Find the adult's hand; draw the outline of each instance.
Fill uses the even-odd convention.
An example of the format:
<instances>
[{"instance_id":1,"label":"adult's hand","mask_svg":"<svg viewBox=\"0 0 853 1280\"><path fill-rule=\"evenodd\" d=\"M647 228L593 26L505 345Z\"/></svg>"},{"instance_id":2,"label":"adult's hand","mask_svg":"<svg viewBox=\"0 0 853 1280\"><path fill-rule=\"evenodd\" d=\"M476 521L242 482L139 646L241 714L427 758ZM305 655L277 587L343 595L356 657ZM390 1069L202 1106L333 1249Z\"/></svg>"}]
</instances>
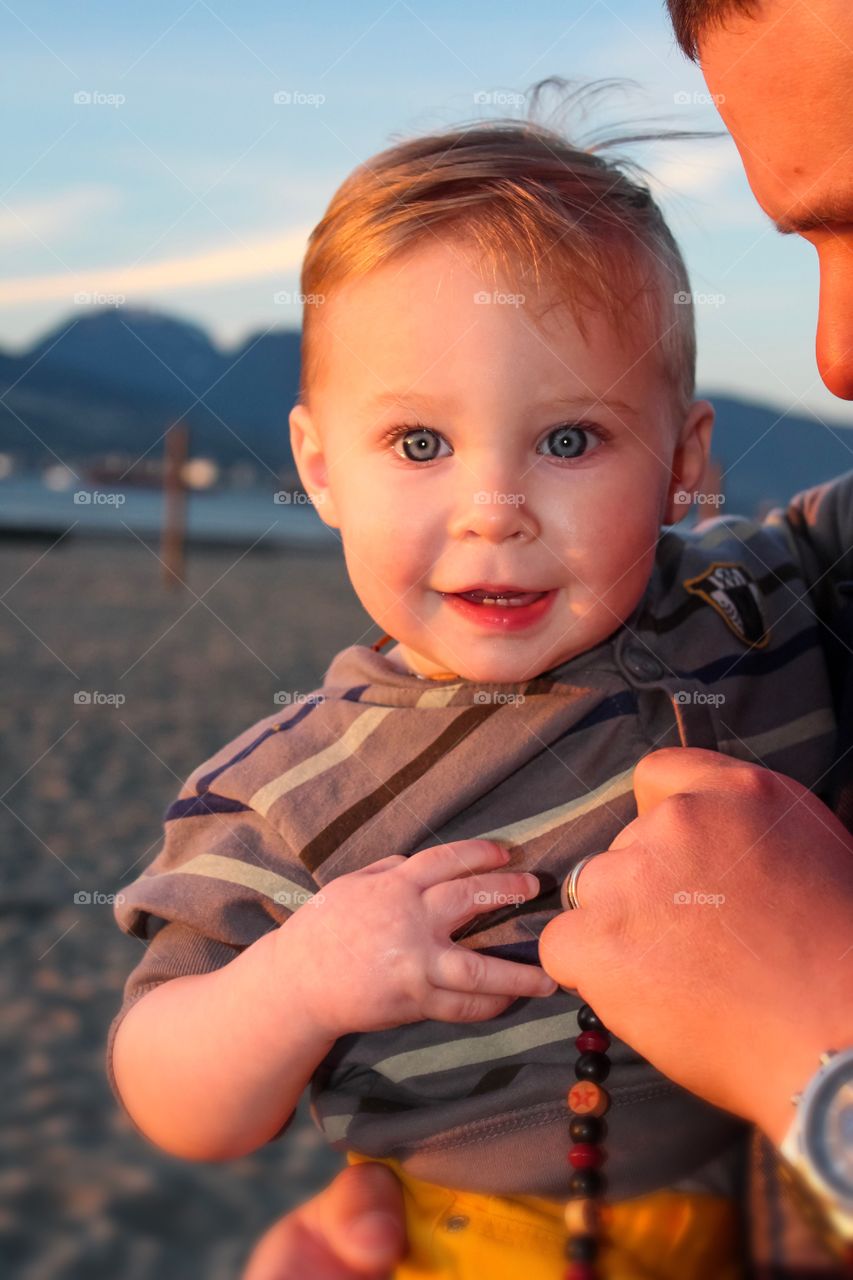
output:
<instances>
[{"instance_id":1,"label":"adult's hand","mask_svg":"<svg viewBox=\"0 0 853 1280\"><path fill-rule=\"evenodd\" d=\"M385 1280L407 1251L402 1189L390 1168L378 1163L363 1163L346 1167L318 1194L277 1221L255 1245L241 1280L303 1280L308 1275L314 1280Z\"/></svg>"},{"instance_id":2,"label":"adult's hand","mask_svg":"<svg viewBox=\"0 0 853 1280\"><path fill-rule=\"evenodd\" d=\"M778 1145L793 1116L790 1098L818 1068L820 1051L853 1045L853 838L834 815L802 785L784 775L713 752L694 748L668 748L651 753L638 763L633 777L638 813L605 851L583 867L576 892L580 907L551 920L540 936L540 964L562 986L578 990L610 1029L672 1079L694 1093L759 1125Z\"/></svg>"}]
</instances>

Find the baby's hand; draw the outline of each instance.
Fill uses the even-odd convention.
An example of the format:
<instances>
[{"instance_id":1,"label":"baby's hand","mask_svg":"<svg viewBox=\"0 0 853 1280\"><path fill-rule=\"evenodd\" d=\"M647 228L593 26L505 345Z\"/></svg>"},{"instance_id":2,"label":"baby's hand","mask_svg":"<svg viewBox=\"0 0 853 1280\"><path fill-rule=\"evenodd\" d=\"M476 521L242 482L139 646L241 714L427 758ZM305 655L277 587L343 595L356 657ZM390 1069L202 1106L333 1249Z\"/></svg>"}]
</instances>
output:
<instances>
[{"instance_id":1,"label":"baby's hand","mask_svg":"<svg viewBox=\"0 0 853 1280\"><path fill-rule=\"evenodd\" d=\"M520 997L552 995L558 986L540 967L486 956L451 941L450 935L478 914L492 911L505 902L523 901L539 893L539 882L533 873L494 870L507 862L508 854L492 841L474 839L436 846L408 856L392 855L359 870L336 877L280 927L276 935L281 945L281 983L300 994L330 1039L352 1032L378 1030L425 1019L453 1022L474 1022L494 1017Z\"/></svg>"}]
</instances>

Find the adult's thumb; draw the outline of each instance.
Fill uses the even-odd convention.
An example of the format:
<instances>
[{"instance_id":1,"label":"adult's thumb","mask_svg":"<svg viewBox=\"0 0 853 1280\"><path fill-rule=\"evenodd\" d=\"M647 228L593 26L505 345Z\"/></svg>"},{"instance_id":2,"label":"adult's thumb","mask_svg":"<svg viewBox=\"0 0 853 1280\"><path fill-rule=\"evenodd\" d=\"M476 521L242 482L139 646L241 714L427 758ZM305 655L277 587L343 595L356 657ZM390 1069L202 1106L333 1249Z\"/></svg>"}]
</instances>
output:
<instances>
[{"instance_id":1,"label":"adult's thumb","mask_svg":"<svg viewBox=\"0 0 853 1280\"><path fill-rule=\"evenodd\" d=\"M336 1252L351 1268L370 1274L378 1269L390 1269L406 1255L407 1247L403 1194L402 1187L388 1166L375 1162L366 1162L346 1167L327 1189L323 1216L328 1234L334 1238Z\"/></svg>"}]
</instances>

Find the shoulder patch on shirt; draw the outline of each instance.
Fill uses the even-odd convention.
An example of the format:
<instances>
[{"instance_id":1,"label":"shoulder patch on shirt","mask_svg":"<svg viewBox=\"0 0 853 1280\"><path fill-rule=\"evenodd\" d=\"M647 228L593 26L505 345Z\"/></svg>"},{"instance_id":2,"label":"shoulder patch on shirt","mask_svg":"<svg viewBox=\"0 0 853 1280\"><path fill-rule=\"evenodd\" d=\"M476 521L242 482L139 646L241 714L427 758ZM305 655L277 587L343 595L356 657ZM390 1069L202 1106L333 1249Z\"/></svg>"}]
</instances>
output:
<instances>
[{"instance_id":1,"label":"shoulder patch on shirt","mask_svg":"<svg viewBox=\"0 0 853 1280\"><path fill-rule=\"evenodd\" d=\"M748 569L742 564L735 562L714 562L706 570L692 578L684 580L682 584L687 591L702 598L716 610L742 642L750 646L763 647L768 643L769 635L762 609L760 590Z\"/></svg>"}]
</instances>

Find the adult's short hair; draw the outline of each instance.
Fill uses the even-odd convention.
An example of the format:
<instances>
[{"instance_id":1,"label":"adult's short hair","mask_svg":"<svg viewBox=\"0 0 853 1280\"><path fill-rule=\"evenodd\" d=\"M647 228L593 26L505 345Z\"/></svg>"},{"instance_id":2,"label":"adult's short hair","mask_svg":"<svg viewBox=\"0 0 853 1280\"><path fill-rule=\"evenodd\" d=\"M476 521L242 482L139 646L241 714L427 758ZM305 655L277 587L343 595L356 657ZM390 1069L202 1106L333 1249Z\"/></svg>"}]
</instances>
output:
<instances>
[{"instance_id":1,"label":"adult's short hair","mask_svg":"<svg viewBox=\"0 0 853 1280\"><path fill-rule=\"evenodd\" d=\"M678 44L684 53L693 61L699 61L699 45L704 34L710 29L722 27L728 18L734 15L755 16L763 0L665 0Z\"/></svg>"}]
</instances>

